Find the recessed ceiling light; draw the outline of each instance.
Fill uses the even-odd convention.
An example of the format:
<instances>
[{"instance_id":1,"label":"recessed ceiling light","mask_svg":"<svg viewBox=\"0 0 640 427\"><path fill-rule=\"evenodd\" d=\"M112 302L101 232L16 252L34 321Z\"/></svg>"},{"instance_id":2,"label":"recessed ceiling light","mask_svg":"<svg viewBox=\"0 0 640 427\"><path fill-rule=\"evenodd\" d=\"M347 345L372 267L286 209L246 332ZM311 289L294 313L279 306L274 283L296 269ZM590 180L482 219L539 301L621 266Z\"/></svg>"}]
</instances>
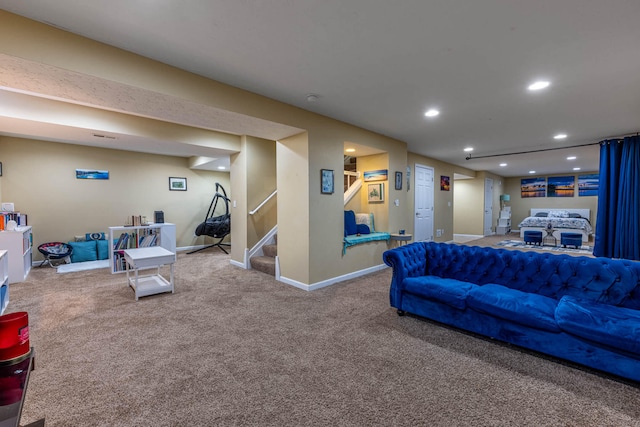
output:
<instances>
[{"instance_id":1,"label":"recessed ceiling light","mask_svg":"<svg viewBox=\"0 0 640 427\"><path fill-rule=\"evenodd\" d=\"M507 163L500 163L499 166L502 167L506 167L507 165Z\"/></svg>"},{"instance_id":2,"label":"recessed ceiling light","mask_svg":"<svg viewBox=\"0 0 640 427\"><path fill-rule=\"evenodd\" d=\"M576 160L577 157L575 156L571 156L567 157L567 160Z\"/></svg>"},{"instance_id":3,"label":"recessed ceiling light","mask_svg":"<svg viewBox=\"0 0 640 427\"><path fill-rule=\"evenodd\" d=\"M567 138L567 134L561 133L556 135L552 138L559 140L561 139L565 139Z\"/></svg>"},{"instance_id":4,"label":"recessed ceiling light","mask_svg":"<svg viewBox=\"0 0 640 427\"><path fill-rule=\"evenodd\" d=\"M310 93L306 95L306 98L307 102L311 102L309 103L316 102L319 98L320 97L318 94L312 93Z\"/></svg>"},{"instance_id":5,"label":"recessed ceiling light","mask_svg":"<svg viewBox=\"0 0 640 427\"><path fill-rule=\"evenodd\" d=\"M536 91L547 88L550 84L550 82L548 81L536 81L528 86L528 90L532 91Z\"/></svg>"},{"instance_id":6,"label":"recessed ceiling light","mask_svg":"<svg viewBox=\"0 0 640 427\"><path fill-rule=\"evenodd\" d=\"M529 174L534 174L537 172L535 170L531 170L530 172L529 170Z\"/></svg>"},{"instance_id":7,"label":"recessed ceiling light","mask_svg":"<svg viewBox=\"0 0 640 427\"><path fill-rule=\"evenodd\" d=\"M581 168L579 167L574 167L573 170L576 171L581 170Z\"/></svg>"},{"instance_id":8,"label":"recessed ceiling light","mask_svg":"<svg viewBox=\"0 0 640 427\"><path fill-rule=\"evenodd\" d=\"M227 168L224 166L218 166L217 168L220 170L224 170Z\"/></svg>"},{"instance_id":9,"label":"recessed ceiling light","mask_svg":"<svg viewBox=\"0 0 640 427\"><path fill-rule=\"evenodd\" d=\"M439 110L435 109L430 109L426 111L425 114L426 117L435 117L439 115L440 114Z\"/></svg>"},{"instance_id":10,"label":"recessed ceiling light","mask_svg":"<svg viewBox=\"0 0 640 427\"><path fill-rule=\"evenodd\" d=\"M346 151L344 152L351 153L357 151L353 148L348 148L344 150Z\"/></svg>"},{"instance_id":11,"label":"recessed ceiling light","mask_svg":"<svg viewBox=\"0 0 640 427\"><path fill-rule=\"evenodd\" d=\"M474 150L474 148L472 147L467 147L462 151L466 152L470 152Z\"/></svg>"}]
</instances>

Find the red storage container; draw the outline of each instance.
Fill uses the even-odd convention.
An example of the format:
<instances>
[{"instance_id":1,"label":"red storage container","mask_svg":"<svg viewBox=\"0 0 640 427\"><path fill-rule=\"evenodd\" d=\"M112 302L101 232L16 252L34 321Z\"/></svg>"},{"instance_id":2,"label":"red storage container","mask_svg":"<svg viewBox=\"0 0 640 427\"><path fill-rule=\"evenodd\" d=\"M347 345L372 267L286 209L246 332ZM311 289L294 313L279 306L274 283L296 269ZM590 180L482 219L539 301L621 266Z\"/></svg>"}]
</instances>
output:
<instances>
[{"instance_id":1,"label":"red storage container","mask_svg":"<svg viewBox=\"0 0 640 427\"><path fill-rule=\"evenodd\" d=\"M5 362L20 358L29 354L30 349L29 340L28 312L17 312L0 316L0 362Z\"/></svg>"}]
</instances>

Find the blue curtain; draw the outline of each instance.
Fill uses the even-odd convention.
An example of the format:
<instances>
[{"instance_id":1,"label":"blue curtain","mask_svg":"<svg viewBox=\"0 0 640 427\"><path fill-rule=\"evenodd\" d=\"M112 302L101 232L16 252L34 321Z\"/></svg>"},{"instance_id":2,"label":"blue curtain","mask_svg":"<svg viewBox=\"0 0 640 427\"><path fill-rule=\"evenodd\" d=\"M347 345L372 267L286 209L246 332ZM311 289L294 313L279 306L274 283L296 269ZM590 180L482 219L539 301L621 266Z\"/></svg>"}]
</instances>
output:
<instances>
[{"instance_id":1,"label":"blue curtain","mask_svg":"<svg viewBox=\"0 0 640 427\"><path fill-rule=\"evenodd\" d=\"M600 169L598 209L594 247L594 255L599 257L622 258L636 260L640 260L640 136L626 137L622 140L607 140L601 142L600 157Z\"/></svg>"}]
</instances>

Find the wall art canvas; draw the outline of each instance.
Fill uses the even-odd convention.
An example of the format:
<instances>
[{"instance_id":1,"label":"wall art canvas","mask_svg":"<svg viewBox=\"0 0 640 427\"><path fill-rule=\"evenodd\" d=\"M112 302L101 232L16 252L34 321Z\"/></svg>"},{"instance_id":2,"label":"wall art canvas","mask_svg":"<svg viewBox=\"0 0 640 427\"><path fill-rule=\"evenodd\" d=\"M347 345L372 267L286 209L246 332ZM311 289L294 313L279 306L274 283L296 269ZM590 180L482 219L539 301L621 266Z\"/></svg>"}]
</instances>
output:
<instances>
[{"instance_id":1,"label":"wall art canvas","mask_svg":"<svg viewBox=\"0 0 640 427\"><path fill-rule=\"evenodd\" d=\"M86 179L105 180L109 180L109 172L105 170L85 169L76 169L76 179Z\"/></svg>"},{"instance_id":2,"label":"wall art canvas","mask_svg":"<svg viewBox=\"0 0 640 427\"><path fill-rule=\"evenodd\" d=\"M384 183L377 183L375 184L368 184L368 203L383 202L384 200Z\"/></svg>"},{"instance_id":3,"label":"wall art canvas","mask_svg":"<svg viewBox=\"0 0 640 427\"><path fill-rule=\"evenodd\" d=\"M386 181L388 178L388 170L375 170L373 171L365 171L364 174L364 181L366 182L377 181Z\"/></svg>"},{"instance_id":4,"label":"wall art canvas","mask_svg":"<svg viewBox=\"0 0 640 427\"><path fill-rule=\"evenodd\" d=\"M448 176L441 176L440 179L440 183L441 191L450 191L450 177Z\"/></svg>"},{"instance_id":5,"label":"wall art canvas","mask_svg":"<svg viewBox=\"0 0 640 427\"><path fill-rule=\"evenodd\" d=\"M599 191L599 174L587 174L583 175L578 175L578 196L597 196Z\"/></svg>"},{"instance_id":6,"label":"wall art canvas","mask_svg":"<svg viewBox=\"0 0 640 427\"><path fill-rule=\"evenodd\" d=\"M560 176L558 177L548 177L547 182L547 197L574 197L575 189L575 176Z\"/></svg>"},{"instance_id":7,"label":"wall art canvas","mask_svg":"<svg viewBox=\"0 0 640 427\"><path fill-rule=\"evenodd\" d=\"M546 193L546 179L543 177L538 177L536 178L531 178L521 179L521 198L545 197Z\"/></svg>"}]
</instances>

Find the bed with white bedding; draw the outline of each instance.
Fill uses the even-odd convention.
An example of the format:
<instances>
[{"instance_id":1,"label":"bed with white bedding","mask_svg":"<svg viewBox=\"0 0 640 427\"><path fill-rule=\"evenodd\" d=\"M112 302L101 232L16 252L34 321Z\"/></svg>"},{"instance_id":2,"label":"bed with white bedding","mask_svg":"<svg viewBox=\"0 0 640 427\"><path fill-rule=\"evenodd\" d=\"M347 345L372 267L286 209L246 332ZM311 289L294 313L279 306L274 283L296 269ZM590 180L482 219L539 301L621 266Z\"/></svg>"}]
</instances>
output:
<instances>
[{"instance_id":1,"label":"bed with white bedding","mask_svg":"<svg viewBox=\"0 0 640 427\"><path fill-rule=\"evenodd\" d=\"M569 232L582 234L582 241L587 242L593 231L590 221L590 209L569 209L549 208L545 209L537 208L531 210L530 216L526 218L519 224L520 236L524 239L524 232L530 230L542 231L544 237L550 234L559 242L561 232Z\"/></svg>"}]
</instances>

